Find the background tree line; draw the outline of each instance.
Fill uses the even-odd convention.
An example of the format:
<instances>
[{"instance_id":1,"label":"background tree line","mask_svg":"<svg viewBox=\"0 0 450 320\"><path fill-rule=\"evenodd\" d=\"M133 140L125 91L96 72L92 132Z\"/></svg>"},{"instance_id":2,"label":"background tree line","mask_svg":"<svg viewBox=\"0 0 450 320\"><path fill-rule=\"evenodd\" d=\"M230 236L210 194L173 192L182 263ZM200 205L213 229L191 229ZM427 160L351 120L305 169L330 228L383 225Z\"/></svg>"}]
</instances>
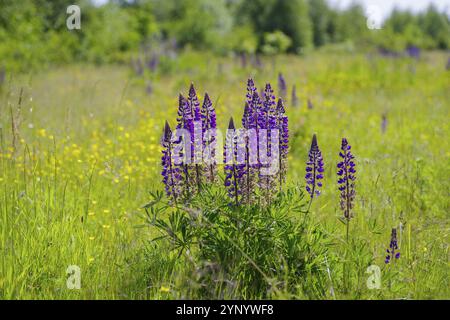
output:
<instances>
[{"instance_id":1,"label":"background tree line","mask_svg":"<svg viewBox=\"0 0 450 320\"><path fill-rule=\"evenodd\" d=\"M450 45L450 25L448 15L431 6L424 13L416 14L395 10L385 22L381 30L368 30L363 8L355 3L345 10L338 10L329 6L325 0L122 0L111 0L105 5L97 6L88 0L77 1L81 8L81 30L66 30L66 7L74 2L67 0L1 0L0 21L0 67L12 69L37 68L49 64L60 64L79 61L102 63L129 61L130 55L145 47L155 48L169 42L178 49L189 47L201 50L211 50L219 54L240 53L252 53L273 54L287 52L299 54L315 48L338 43L344 43L361 47L377 47L393 51L400 51L410 46L426 49L448 49Z\"/></svg>"}]
</instances>

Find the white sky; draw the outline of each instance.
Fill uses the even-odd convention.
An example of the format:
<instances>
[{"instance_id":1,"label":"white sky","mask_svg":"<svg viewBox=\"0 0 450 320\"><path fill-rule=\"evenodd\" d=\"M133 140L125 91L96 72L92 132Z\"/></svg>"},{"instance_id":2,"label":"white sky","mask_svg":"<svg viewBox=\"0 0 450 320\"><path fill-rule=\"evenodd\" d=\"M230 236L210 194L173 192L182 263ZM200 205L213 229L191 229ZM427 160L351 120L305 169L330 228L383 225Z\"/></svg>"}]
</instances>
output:
<instances>
[{"instance_id":1,"label":"white sky","mask_svg":"<svg viewBox=\"0 0 450 320\"><path fill-rule=\"evenodd\" d=\"M355 2L363 5L366 9L371 6L375 6L379 8L383 17L387 17L394 8L404 9L414 12L419 12L427 9L427 7L431 4L435 5L440 11L445 11L450 17L450 0L327 0L333 7L344 8L351 4Z\"/></svg>"},{"instance_id":2,"label":"white sky","mask_svg":"<svg viewBox=\"0 0 450 320\"><path fill-rule=\"evenodd\" d=\"M435 5L440 11L445 11L450 17L450 0L327 0L333 7L344 8L354 2L362 4L366 9L372 6L376 6L380 10L381 14L384 18L389 15L393 8L405 9L409 10L413 12L419 12L425 10L431 3ZM107 2L107 0L91 0L97 4L103 4Z\"/></svg>"}]
</instances>

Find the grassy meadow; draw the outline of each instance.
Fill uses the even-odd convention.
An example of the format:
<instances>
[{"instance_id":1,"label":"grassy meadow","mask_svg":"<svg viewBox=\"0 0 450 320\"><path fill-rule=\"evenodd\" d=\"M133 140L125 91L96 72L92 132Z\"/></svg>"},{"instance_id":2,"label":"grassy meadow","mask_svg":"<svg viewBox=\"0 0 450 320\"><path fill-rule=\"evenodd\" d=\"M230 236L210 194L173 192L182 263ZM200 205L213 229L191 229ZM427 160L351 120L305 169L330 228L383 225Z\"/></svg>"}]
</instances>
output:
<instances>
[{"instance_id":1,"label":"grassy meadow","mask_svg":"<svg viewBox=\"0 0 450 320\"><path fill-rule=\"evenodd\" d=\"M262 58L263 66L258 68L249 64L243 68L238 59L217 57L209 54L186 51L163 73L152 74L152 94L146 93L146 82L126 66L73 65L30 73L8 74L0 90L0 299L132 299L229 298L350 299L450 299L449 231L450 192L450 76L445 67L447 55L441 52L426 52L418 60L410 58L388 58L373 54L317 51L301 57L288 55ZM161 151L160 140L165 119L174 127L180 92L186 93L192 81L201 99L207 91L216 107L218 128L225 130L231 115L239 127L245 99L247 77L253 77L259 90L269 81L277 91L278 72L283 74L288 86L286 109L289 117L290 142L286 191L304 189L305 166L312 135L316 133L325 163L323 194L314 201L308 214L308 226L302 233L306 243L315 239L318 229L324 240L317 245L328 250L319 257L312 254L317 271L302 274L305 278L303 285L293 288L282 281L283 271L266 270L256 262L244 267L261 271L270 288L254 291L243 288L245 281L228 272L228 287L213 279L202 285L199 275L198 252L171 250L170 241L151 241L160 235L157 229L149 225L143 206L151 200L151 195L164 190L161 180ZM349 138L357 163L355 216L350 223L350 242L345 241L345 226L341 223L336 171L340 144L343 137ZM384 261L392 227L398 228L400 258L387 266ZM66 268L75 264L81 269L81 290L68 290ZM371 290L366 284L370 264L381 268L381 287ZM283 212L289 220L302 219L297 211L286 205ZM299 106L291 105L291 87L296 86ZM278 242L276 233L266 235L268 241ZM164 220L172 209L165 208L159 217ZM240 252L253 244L238 243ZM297 199L295 194L289 201L294 208ZM220 181L223 181L223 167L219 166ZM349 270L347 279L343 265Z\"/></svg>"}]
</instances>

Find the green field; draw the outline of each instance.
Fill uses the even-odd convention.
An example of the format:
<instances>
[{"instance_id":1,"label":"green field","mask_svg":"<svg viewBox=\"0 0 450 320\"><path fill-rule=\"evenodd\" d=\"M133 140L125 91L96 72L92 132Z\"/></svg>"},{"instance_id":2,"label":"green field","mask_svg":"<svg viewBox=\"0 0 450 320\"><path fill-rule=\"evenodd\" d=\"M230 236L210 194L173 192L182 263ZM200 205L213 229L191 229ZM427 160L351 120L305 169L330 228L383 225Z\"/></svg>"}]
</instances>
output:
<instances>
[{"instance_id":1,"label":"green field","mask_svg":"<svg viewBox=\"0 0 450 320\"><path fill-rule=\"evenodd\" d=\"M125 66L74 65L31 73L9 74L1 87L0 104L0 299L168 299L191 298L402 299L450 299L449 231L450 192L450 76L445 67L448 56L441 52L427 52L418 60L407 58L386 58L378 55L318 51L301 57L286 55L263 58L263 68L241 67L239 60L185 51L166 73L153 74L153 93L146 94L145 82ZM162 191L160 139L165 119L175 126L179 92L186 93L192 81L201 99L207 91L216 107L218 128L225 130L231 115L239 126L245 99L247 77L253 77L259 90L268 81L276 90L278 72L283 73L288 85L287 113L289 117L290 145L286 192L304 189L305 166L312 135L316 132L325 163L324 193L313 202L302 237L313 242L320 229L321 237L315 245L327 252L317 257L311 250L317 270L300 274L306 279L297 287L290 286L295 276L289 275L289 281L283 282L284 273L258 264L261 253L253 257L252 244L237 242L237 250L247 254L218 281L200 279L199 265L202 261L200 249L179 254L167 240L150 241L161 234L147 222L142 206L151 200L150 192ZM342 137L349 138L357 163L355 218L350 223L350 241L346 241L336 181L336 166ZM399 230L400 259L386 266L384 260L394 226ZM81 269L81 290L68 290L66 268L75 264ZM371 274L365 272L371 264L381 268L381 288L369 289L365 283ZM287 205L284 219L297 222L303 217ZM299 105L294 108L290 103L291 86L296 85ZM266 241L283 242L285 238L274 233L264 235ZM247 274L263 273L262 283L254 284ZM163 221L175 209L167 208L159 213ZM295 192L287 201L294 206L300 199ZM291 258L285 251L279 261ZM203 207L194 202L191 206L202 211ZM383 114L386 119L386 130L382 130ZM220 165L219 172L223 181L223 169ZM313 108L306 107L309 98ZM258 232L252 238L258 243ZM346 280L344 264L349 272Z\"/></svg>"}]
</instances>

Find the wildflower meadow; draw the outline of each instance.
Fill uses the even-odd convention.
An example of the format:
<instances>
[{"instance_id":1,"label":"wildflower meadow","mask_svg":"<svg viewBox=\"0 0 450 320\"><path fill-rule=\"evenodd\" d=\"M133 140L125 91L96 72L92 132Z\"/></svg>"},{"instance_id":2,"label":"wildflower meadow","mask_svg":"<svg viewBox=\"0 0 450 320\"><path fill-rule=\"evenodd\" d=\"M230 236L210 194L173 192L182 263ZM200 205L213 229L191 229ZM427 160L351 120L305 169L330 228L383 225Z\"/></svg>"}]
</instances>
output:
<instances>
[{"instance_id":1,"label":"wildflower meadow","mask_svg":"<svg viewBox=\"0 0 450 320\"><path fill-rule=\"evenodd\" d=\"M261 47L248 54L241 51L219 53L187 45L182 49L162 39L157 53L143 49L104 62L87 51L89 58L37 68L5 68L0 77L0 299L343 299L449 299L450 126L450 77L448 52L435 47L397 51L378 50L376 46L360 48L347 45L322 46L313 50L273 52L266 46L287 41L282 34L261 34ZM236 37L246 32L244 28L233 31ZM180 35L186 28L174 25Z\"/></svg>"}]
</instances>

